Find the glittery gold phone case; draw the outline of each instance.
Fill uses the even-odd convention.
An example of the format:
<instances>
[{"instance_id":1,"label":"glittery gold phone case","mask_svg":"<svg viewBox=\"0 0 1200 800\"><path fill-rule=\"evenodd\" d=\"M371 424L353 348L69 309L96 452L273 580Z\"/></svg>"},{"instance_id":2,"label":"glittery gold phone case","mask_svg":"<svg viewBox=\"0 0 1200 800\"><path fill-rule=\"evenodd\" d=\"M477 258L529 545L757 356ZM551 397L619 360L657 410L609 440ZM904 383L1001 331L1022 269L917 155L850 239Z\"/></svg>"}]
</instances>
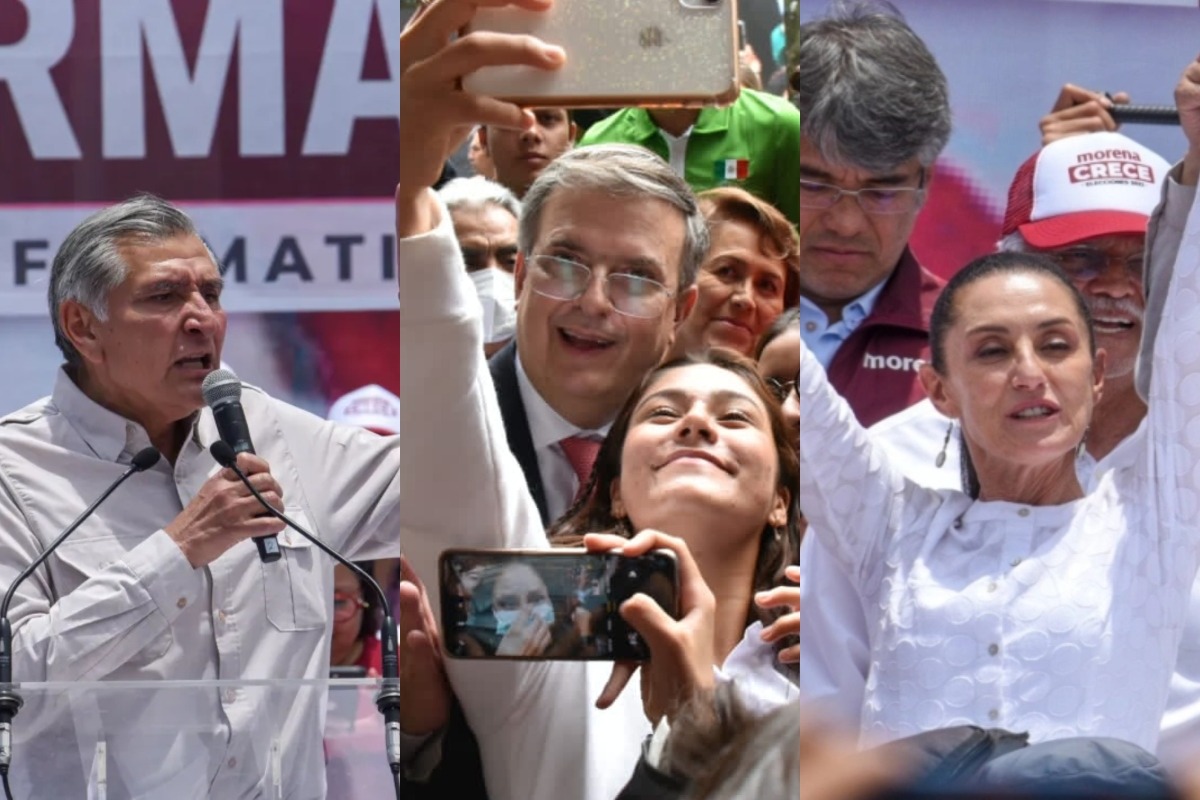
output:
<instances>
[{"instance_id":1,"label":"glittery gold phone case","mask_svg":"<svg viewBox=\"0 0 1200 800\"><path fill-rule=\"evenodd\" d=\"M566 65L554 72L515 66L485 68L463 78L465 90L535 107L698 106L732 102L738 96L737 41L737 0L558 0L550 11L539 13L512 8L480 9L464 34L477 30L531 34L566 50Z\"/></svg>"}]
</instances>

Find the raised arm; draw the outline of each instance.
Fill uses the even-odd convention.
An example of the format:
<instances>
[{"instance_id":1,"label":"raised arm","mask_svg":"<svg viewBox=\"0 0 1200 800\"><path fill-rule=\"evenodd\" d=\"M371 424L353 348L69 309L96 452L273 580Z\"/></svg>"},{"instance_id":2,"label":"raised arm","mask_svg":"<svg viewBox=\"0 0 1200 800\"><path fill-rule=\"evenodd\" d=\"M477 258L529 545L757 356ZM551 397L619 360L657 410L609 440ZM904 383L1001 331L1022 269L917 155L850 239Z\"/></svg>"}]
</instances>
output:
<instances>
[{"instance_id":1,"label":"raised arm","mask_svg":"<svg viewBox=\"0 0 1200 800\"><path fill-rule=\"evenodd\" d=\"M905 480L899 472L891 468L883 451L874 445L846 402L830 384L821 365L801 341L800 385L798 389L802 414L800 429L800 506L810 524L810 535L821 536L824 545L855 583L869 565L883 563L888 534L897 530L904 507ZM923 493L913 486L912 492Z\"/></svg>"}]
</instances>

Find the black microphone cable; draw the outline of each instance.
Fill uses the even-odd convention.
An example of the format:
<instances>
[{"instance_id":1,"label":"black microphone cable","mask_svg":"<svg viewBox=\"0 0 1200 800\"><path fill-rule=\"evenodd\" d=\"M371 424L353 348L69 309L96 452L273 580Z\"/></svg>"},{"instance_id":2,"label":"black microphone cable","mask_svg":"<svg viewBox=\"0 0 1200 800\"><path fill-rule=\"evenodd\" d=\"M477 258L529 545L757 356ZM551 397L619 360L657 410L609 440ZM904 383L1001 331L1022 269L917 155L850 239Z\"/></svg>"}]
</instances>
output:
<instances>
[{"instance_id":1,"label":"black microphone cable","mask_svg":"<svg viewBox=\"0 0 1200 800\"><path fill-rule=\"evenodd\" d=\"M161 457L159 451L153 447L147 447L135 454L128 469L115 481L62 532L40 555L21 572L9 587L0 604L0 780L7 800L12 800L8 777L12 753L12 721L24 703L12 681L12 633L8 611L16 590L62 543L72 533L130 476L154 466Z\"/></svg>"},{"instance_id":2,"label":"black microphone cable","mask_svg":"<svg viewBox=\"0 0 1200 800\"><path fill-rule=\"evenodd\" d=\"M300 534L337 562L347 567L371 586L383 610L382 631L382 684L375 699L377 709L384 718L386 752L394 783L396 799L400 798L401 745L399 672L397 644L398 640L397 626L385 593L372 576L293 521L266 501L236 462L236 455L228 443L218 439L210 447L210 452L218 464L233 471L256 499L268 512Z\"/></svg>"}]
</instances>

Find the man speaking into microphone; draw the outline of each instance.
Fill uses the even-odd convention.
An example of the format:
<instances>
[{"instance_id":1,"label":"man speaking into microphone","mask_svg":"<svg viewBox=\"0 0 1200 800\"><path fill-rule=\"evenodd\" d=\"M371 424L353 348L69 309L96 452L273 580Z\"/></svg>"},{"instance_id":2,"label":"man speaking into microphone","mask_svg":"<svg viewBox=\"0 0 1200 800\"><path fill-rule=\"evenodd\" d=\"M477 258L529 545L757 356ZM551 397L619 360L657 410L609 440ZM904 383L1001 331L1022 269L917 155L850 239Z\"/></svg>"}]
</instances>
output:
<instances>
[{"instance_id":1,"label":"man speaking into microphone","mask_svg":"<svg viewBox=\"0 0 1200 800\"><path fill-rule=\"evenodd\" d=\"M201 395L204 378L219 366L226 325L220 270L188 217L161 198L140 196L100 211L75 228L55 257L48 298L57 344L65 357L51 395L0 420L0 591L126 469L133 455L151 445L163 455L157 464L127 481L18 590L11 610L14 681L279 680L327 677L333 564L306 540L268 515L231 471L216 466L208 447L222 436ZM321 743L321 690L268 693L251 687L181 695L128 692L128 707L102 708L110 797L323 798L325 782ZM355 559L398 557L398 439L326 421L244 385L239 398L253 452L242 452L237 461L266 500L334 548ZM22 769L21 725L44 724L27 709L15 719L14 776ZM37 796L83 796L64 772L62 790L36 783Z\"/></svg>"}]
</instances>

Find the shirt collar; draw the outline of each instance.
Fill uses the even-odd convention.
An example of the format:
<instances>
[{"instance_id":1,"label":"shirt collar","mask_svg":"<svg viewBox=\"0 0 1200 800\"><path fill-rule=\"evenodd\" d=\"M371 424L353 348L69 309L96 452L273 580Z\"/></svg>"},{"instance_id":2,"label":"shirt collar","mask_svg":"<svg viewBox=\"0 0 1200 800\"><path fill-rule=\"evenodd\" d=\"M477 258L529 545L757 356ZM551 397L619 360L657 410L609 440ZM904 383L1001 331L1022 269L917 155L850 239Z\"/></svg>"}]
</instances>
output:
<instances>
[{"instance_id":1,"label":"shirt collar","mask_svg":"<svg viewBox=\"0 0 1200 800\"><path fill-rule=\"evenodd\" d=\"M137 452L151 445L147 432L141 425L101 406L83 392L67 373L65 367L59 367L50 402L72 426L95 455L102 460L127 464ZM197 439L196 421L200 414L194 413L191 419L192 438Z\"/></svg>"},{"instance_id":2,"label":"shirt collar","mask_svg":"<svg viewBox=\"0 0 1200 800\"><path fill-rule=\"evenodd\" d=\"M531 383L521 361L518 351L515 360L519 391L526 415L531 438L535 450L540 450L555 444L563 439L574 436L583 436L602 440L607 435L611 422L596 429L582 429L569 422L550 406Z\"/></svg>"},{"instance_id":3,"label":"shirt collar","mask_svg":"<svg viewBox=\"0 0 1200 800\"><path fill-rule=\"evenodd\" d=\"M728 131L732 111L730 106L720 107L707 106L703 108L688 132L689 137L691 133L707 133ZM632 109L625 119L628 133L635 142L645 140L658 133L665 137L665 132L661 131L647 110L643 108Z\"/></svg>"},{"instance_id":4,"label":"shirt collar","mask_svg":"<svg viewBox=\"0 0 1200 800\"><path fill-rule=\"evenodd\" d=\"M887 281L885 280L875 286L843 307L841 323L848 332L854 331L873 311ZM807 311L806 317L816 314L826 322L825 327L828 327L828 318L823 310L806 298L801 297L800 302L802 311Z\"/></svg>"}]
</instances>

